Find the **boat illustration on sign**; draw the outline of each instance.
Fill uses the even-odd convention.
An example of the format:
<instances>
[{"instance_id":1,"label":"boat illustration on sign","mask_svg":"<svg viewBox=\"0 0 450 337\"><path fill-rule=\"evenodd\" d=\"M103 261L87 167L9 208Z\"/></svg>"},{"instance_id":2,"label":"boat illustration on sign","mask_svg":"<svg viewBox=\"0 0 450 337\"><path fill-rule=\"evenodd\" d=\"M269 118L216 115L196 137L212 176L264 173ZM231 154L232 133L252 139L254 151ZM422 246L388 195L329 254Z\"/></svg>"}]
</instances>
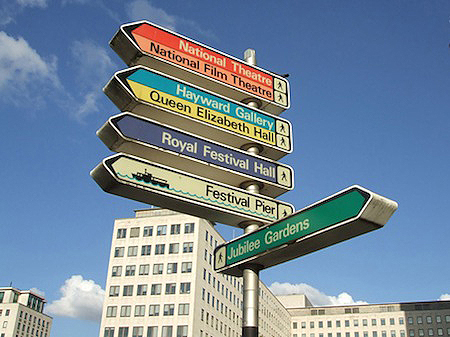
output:
<instances>
[{"instance_id":1,"label":"boat illustration on sign","mask_svg":"<svg viewBox=\"0 0 450 337\"><path fill-rule=\"evenodd\" d=\"M148 173L146 169L145 169L144 173L139 172L135 173L132 174L133 178L137 180L138 181L143 181L146 183L151 183L154 185L159 185L160 187L164 187L168 188L170 186L169 185L166 180L156 177L149 173Z\"/></svg>"}]
</instances>

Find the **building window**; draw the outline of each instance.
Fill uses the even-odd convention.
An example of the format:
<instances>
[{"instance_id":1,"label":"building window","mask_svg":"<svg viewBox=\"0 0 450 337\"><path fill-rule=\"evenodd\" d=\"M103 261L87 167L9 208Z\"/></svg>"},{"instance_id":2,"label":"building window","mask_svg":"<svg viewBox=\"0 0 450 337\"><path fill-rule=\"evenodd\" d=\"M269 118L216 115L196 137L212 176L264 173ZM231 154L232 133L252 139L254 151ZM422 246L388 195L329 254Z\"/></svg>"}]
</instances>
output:
<instances>
[{"instance_id":1,"label":"building window","mask_svg":"<svg viewBox=\"0 0 450 337\"><path fill-rule=\"evenodd\" d=\"M126 238L126 228L119 228L117 231L117 239Z\"/></svg>"},{"instance_id":2,"label":"building window","mask_svg":"<svg viewBox=\"0 0 450 337\"><path fill-rule=\"evenodd\" d=\"M174 306L176 305L172 304L164 304L164 308L163 315L166 316L173 316L174 314Z\"/></svg>"},{"instance_id":3,"label":"building window","mask_svg":"<svg viewBox=\"0 0 450 337\"><path fill-rule=\"evenodd\" d=\"M141 248L141 256L147 256L151 255L151 245L143 245Z\"/></svg>"},{"instance_id":4,"label":"building window","mask_svg":"<svg viewBox=\"0 0 450 337\"><path fill-rule=\"evenodd\" d=\"M143 328L142 326L140 327L133 327L133 332L132 337L143 337Z\"/></svg>"},{"instance_id":5,"label":"building window","mask_svg":"<svg viewBox=\"0 0 450 337\"><path fill-rule=\"evenodd\" d=\"M297 329L298 327L298 323L297 322L293 322L293 329Z\"/></svg>"},{"instance_id":6,"label":"building window","mask_svg":"<svg viewBox=\"0 0 450 337\"><path fill-rule=\"evenodd\" d=\"M358 320L355 319L353 325L355 326L353 327L358 327L359 323Z\"/></svg>"},{"instance_id":7,"label":"building window","mask_svg":"<svg viewBox=\"0 0 450 337\"><path fill-rule=\"evenodd\" d=\"M396 337L396 331L395 330L391 330L391 337Z\"/></svg>"},{"instance_id":8,"label":"building window","mask_svg":"<svg viewBox=\"0 0 450 337\"><path fill-rule=\"evenodd\" d=\"M104 333L104 337L114 337L114 327L105 327Z\"/></svg>"},{"instance_id":9,"label":"building window","mask_svg":"<svg viewBox=\"0 0 450 337\"><path fill-rule=\"evenodd\" d=\"M185 227L184 233L187 234L194 233L194 223L187 223L186 222Z\"/></svg>"},{"instance_id":10,"label":"building window","mask_svg":"<svg viewBox=\"0 0 450 337\"><path fill-rule=\"evenodd\" d=\"M161 293L161 288L162 288L161 284L152 284L151 291L151 295L160 295Z\"/></svg>"},{"instance_id":11,"label":"building window","mask_svg":"<svg viewBox=\"0 0 450 337\"><path fill-rule=\"evenodd\" d=\"M442 323L442 319L440 315L438 315L434 318L436 318L436 323Z\"/></svg>"},{"instance_id":12,"label":"building window","mask_svg":"<svg viewBox=\"0 0 450 337\"><path fill-rule=\"evenodd\" d=\"M167 283L166 285L165 294L175 294L176 292L176 283Z\"/></svg>"},{"instance_id":13,"label":"building window","mask_svg":"<svg viewBox=\"0 0 450 337\"><path fill-rule=\"evenodd\" d=\"M432 317L431 316L427 316L426 318L426 322L429 324L432 324Z\"/></svg>"},{"instance_id":14,"label":"building window","mask_svg":"<svg viewBox=\"0 0 450 337\"><path fill-rule=\"evenodd\" d=\"M312 320L310 323L310 328L314 328L314 323Z\"/></svg>"},{"instance_id":15,"label":"building window","mask_svg":"<svg viewBox=\"0 0 450 337\"><path fill-rule=\"evenodd\" d=\"M123 288L123 296L132 296L133 294L133 285L125 285Z\"/></svg>"},{"instance_id":16,"label":"building window","mask_svg":"<svg viewBox=\"0 0 450 337\"><path fill-rule=\"evenodd\" d=\"M150 265L148 264L144 264L139 266L139 275L148 275L149 273L149 269Z\"/></svg>"},{"instance_id":17,"label":"building window","mask_svg":"<svg viewBox=\"0 0 450 337\"><path fill-rule=\"evenodd\" d=\"M345 320L344 324L345 322L345 327L349 327L350 325L349 320Z\"/></svg>"},{"instance_id":18,"label":"building window","mask_svg":"<svg viewBox=\"0 0 450 337\"><path fill-rule=\"evenodd\" d=\"M382 337L387 337L387 335L386 331L383 330L382 333Z\"/></svg>"},{"instance_id":19,"label":"building window","mask_svg":"<svg viewBox=\"0 0 450 337\"><path fill-rule=\"evenodd\" d=\"M114 277L116 277L121 276L122 266L113 266L112 268L112 272L111 276Z\"/></svg>"},{"instance_id":20,"label":"building window","mask_svg":"<svg viewBox=\"0 0 450 337\"><path fill-rule=\"evenodd\" d=\"M414 337L415 336L415 332L414 329L410 329L409 332L409 337Z\"/></svg>"},{"instance_id":21,"label":"building window","mask_svg":"<svg viewBox=\"0 0 450 337\"><path fill-rule=\"evenodd\" d=\"M413 318L414 317L408 317L408 324L413 324L414 323Z\"/></svg>"},{"instance_id":22,"label":"building window","mask_svg":"<svg viewBox=\"0 0 450 337\"><path fill-rule=\"evenodd\" d=\"M180 325L178 326L177 327L177 337L187 337L188 335L188 326L186 325Z\"/></svg>"},{"instance_id":23,"label":"building window","mask_svg":"<svg viewBox=\"0 0 450 337\"><path fill-rule=\"evenodd\" d=\"M394 318L390 318L389 322L390 320L390 325L395 325L395 319Z\"/></svg>"},{"instance_id":24,"label":"building window","mask_svg":"<svg viewBox=\"0 0 450 337\"><path fill-rule=\"evenodd\" d=\"M123 257L124 255L124 247L116 247L114 253L114 257Z\"/></svg>"},{"instance_id":25,"label":"building window","mask_svg":"<svg viewBox=\"0 0 450 337\"><path fill-rule=\"evenodd\" d=\"M171 227L170 234L173 235L180 234L180 226L181 228L180 224L172 224Z\"/></svg>"},{"instance_id":26,"label":"building window","mask_svg":"<svg viewBox=\"0 0 450 337\"><path fill-rule=\"evenodd\" d=\"M169 254L178 254L179 252L179 243L173 243L169 244Z\"/></svg>"},{"instance_id":27,"label":"building window","mask_svg":"<svg viewBox=\"0 0 450 337\"><path fill-rule=\"evenodd\" d=\"M306 322L301 322L301 327L302 329L306 328Z\"/></svg>"},{"instance_id":28,"label":"building window","mask_svg":"<svg viewBox=\"0 0 450 337\"><path fill-rule=\"evenodd\" d=\"M429 330L428 328L428 336L434 336L434 331L431 327Z\"/></svg>"},{"instance_id":29,"label":"building window","mask_svg":"<svg viewBox=\"0 0 450 337\"><path fill-rule=\"evenodd\" d=\"M377 337L377 331L373 331L372 333L372 337Z\"/></svg>"},{"instance_id":30,"label":"building window","mask_svg":"<svg viewBox=\"0 0 450 337\"><path fill-rule=\"evenodd\" d=\"M180 286L180 294L188 294L190 293L190 289L191 283L189 282L184 282L186 283L181 283Z\"/></svg>"},{"instance_id":31,"label":"building window","mask_svg":"<svg viewBox=\"0 0 450 337\"><path fill-rule=\"evenodd\" d=\"M421 337L422 337L426 334L424 334L424 330L423 329L419 329L418 331L418 335Z\"/></svg>"},{"instance_id":32,"label":"building window","mask_svg":"<svg viewBox=\"0 0 450 337\"><path fill-rule=\"evenodd\" d=\"M153 269L153 275L158 275L163 274L163 264L154 264Z\"/></svg>"},{"instance_id":33,"label":"building window","mask_svg":"<svg viewBox=\"0 0 450 337\"><path fill-rule=\"evenodd\" d=\"M382 326L386 325L386 321L383 317L381 320L381 324Z\"/></svg>"},{"instance_id":34,"label":"building window","mask_svg":"<svg viewBox=\"0 0 450 337\"><path fill-rule=\"evenodd\" d=\"M336 322L336 327L339 328L341 327L341 322L342 321L338 320Z\"/></svg>"},{"instance_id":35,"label":"building window","mask_svg":"<svg viewBox=\"0 0 450 337\"><path fill-rule=\"evenodd\" d=\"M116 317L117 313L117 306L108 306L107 309L106 313L106 317Z\"/></svg>"},{"instance_id":36,"label":"building window","mask_svg":"<svg viewBox=\"0 0 450 337\"><path fill-rule=\"evenodd\" d=\"M192 271L192 262L182 262L181 269L181 273L191 273Z\"/></svg>"},{"instance_id":37,"label":"building window","mask_svg":"<svg viewBox=\"0 0 450 337\"><path fill-rule=\"evenodd\" d=\"M122 317L130 317L131 311L131 306L129 305L124 305L126 306L121 306L121 310L120 315Z\"/></svg>"},{"instance_id":38,"label":"building window","mask_svg":"<svg viewBox=\"0 0 450 337\"><path fill-rule=\"evenodd\" d=\"M165 250L165 244L156 244L155 247L155 255L163 255Z\"/></svg>"},{"instance_id":39,"label":"building window","mask_svg":"<svg viewBox=\"0 0 450 337\"><path fill-rule=\"evenodd\" d=\"M446 323L450 323L450 315L446 315L445 318Z\"/></svg>"},{"instance_id":40,"label":"building window","mask_svg":"<svg viewBox=\"0 0 450 337\"><path fill-rule=\"evenodd\" d=\"M371 322L372 326L376 326L377 324L376 319L372 319Z\"/></svg>"},{"instance_id":41,"label":"building window","mask_svg":"<svg viewBox=\"0 0 450 337\"><path fill-rule=\"evenodd\" d=\"M162 329L162 333L161 337L173 337L172 334L172 326L163 326Z\"/></svg>"},{"instance_id":42,"label":"building window","mask_svg":"<svg viewBox=\"0 0 450 337\"><path fill-rule=\"evenodd\" d=\"M138 296L147 295L147 288L148 288L147 284L141 284L137 286L137 294Z\"/></svg>"},{"instance_id":43,"label":"building window","mask_svg":"<svg viewBox=\"0 0 450 337\"><path fill-rule=\"evenodd\" d=\"M145 237L149 237L153 235L153 226L145 226L143 229L143 236Z\"/></svg>"},{"instance_id":44,"label":"building window","mask_svg":"<svg viewBox=\"0 0 450 337\"><path fill-rule=\"evenodd\" d=\"M111 297L115 297L119 296L120 287L118 286L110 286L110 291L109 296ZM25 318L26 320L26 317Z\"/></svg>"},{"instance_id":45,"label":"building window","mask_svg":"<svg viewBox=\"0 0 450 337\"><path fill-rule=\"evenodd\" d=\"M327 328L332 328L332 321L327 321Z\"/></svg>"},{"instance_id":46,"label":"building window","mask_svg":"<svg viewBox=\"0 0 450 337\"><path fill-rule=\"evenodd\" d=\"M129 257L133 256L137 256L138 248L137 246L129 246L128 249L128 255Z\"/></svg>"},{"instance_id":47,"label":"building window","mask_svg":"<svg viewBox=\"0 0 450 337\"><path fill-rule=\"evenodd\" d=\"M177 273L177 263L168 263L167 266L167 274L170 274Z\"/></svg>"},{"instance_id":48,"label":"building window","mask_svg":"<svg viewBox=\"0 0 450 337\"><path fill-rule=\"evenodd\" d=\"M206 234L205 239L207 242L209 238L209 234L207 230L206 233L204 234Z\"/></svg>"},{"instance_id":49,"label":"building window","mask_svg":"<svg viewBox=\"0 0 450 337\"><path fill-rule=\"evenodd\" d=\"M189 313L189 303L180 303L179 306L178 311L178 315L188 315Z\"/></svg>"},{"instance_id":50,"label":"building window","mask_svg":"<svg viewBox=\"0 0 450 337\"><path fill-rule=\"evenodd\" d=\"M438 336L443 336L443 329L442 328L438 328L437 331Z\"/></svg>"},{"instance_id":51,"label":"building window","mask_svg":"<svg viewBox=\"0 0 450 337\"><path fill-rule=\"evenodd\" d=\"M136 305L135 307L135 311L134 316L137 317L141 317L145 316L145 305Z\"/></svg>"},{"instance_id":52,"label":"building window","mask_svg":"<svg viewBox=\"0 0 450 337\"><path fill-rule=\"evenodd\" d=\"M130 238L140 237L139 236L140 228L138 227L134 227L130 229Z\"/></svg>"},{"instance_id":53,"label":"building window","mask_svg":"<svg viewBox=\"0 0 450 337\"><path fill-rule=\"evenodd\" d=\"M399 324L402 325L404 324L404 319L405 318L401 317L399 319Z\"/></svg>"},{"instance_id":54,"label":"building window","mask_svg":"<svg viewBox=\"0 0 450 337\"><path fill-rule=\"evenodd\" d=\"M119 327L118 333L118 337L128 337L129 328L127 327Z\"/></svg>"},{"instance_id":55,"label":"building window","mask_svg":"<svg viewBox=\"0 0 450 337\"><path fill-rule=\"evenodd\" d=\"M192 253L193 251L193 242L187 242L183 243L183 253Z\"/></svg>"},{"instance_id":56,"label":"building window","mask_svg":"<svg viewBox=\"0 0 450 337\"><path fill-rule=\"evenodd\" d=\"M165 225L160 225L158 226L157 227L157 236L167 235L166 234L167 226Z\"/></svg>"},{"instance_id":57,"label":"building window","mask_svg":"<svg viewBox=\"0 0 450 337\"><path fill-rule=\"evenodd\" d=\"M160 312L160 305L158 304L152 304L154 305L149 305L149 316L159 316Z\"/></svg>"},{"instance_id":58,"label":"building window","mask_svg":"<svg viewBox=\"0 0 450 337\"><path fill-rule=\"evenodd\" d=\"M126 265L126 269L125 276L133 276L135 275L135 271L136 267L135 265L128 265L127 267Z\"/></svg>"},{"instance_id":59,"label":"building window","mask_svg":"<svg viewBox=\"0 0 450 337\"><path fill-rule=\"evenodd\" d=\"M147 330L147 337L158 337L158 326L149 326Z\"/></svg>"},{"instance_id":60,"label":"building window","mask_svg":"<svg viewBox=\"0 0 450 337\"><path fill-rule=\"evenodd\" d=\"M417 316L416 321L417 319L417 324L422 324L423 322L423 320L421 316Z\"/></svg>"}]
</instances>

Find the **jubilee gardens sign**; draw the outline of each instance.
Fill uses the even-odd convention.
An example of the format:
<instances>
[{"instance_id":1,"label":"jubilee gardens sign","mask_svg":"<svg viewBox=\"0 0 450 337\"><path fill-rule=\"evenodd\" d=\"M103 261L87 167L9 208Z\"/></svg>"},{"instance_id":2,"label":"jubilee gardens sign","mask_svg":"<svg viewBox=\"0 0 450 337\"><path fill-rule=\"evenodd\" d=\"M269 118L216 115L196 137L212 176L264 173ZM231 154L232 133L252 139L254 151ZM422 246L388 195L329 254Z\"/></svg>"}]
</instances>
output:
<instances>
[{"instance_id":1,"label":"jubilee gardens sign","mask_svg":"<svg viewBox=\"0 0 450 337\"><path fill-rule=\"evenodd\" d=\"M359 186L353 186L294 213L294 206L275 198L294 188L294 173L292 168L276 161L292 152L292 127L289 121L277 116L290 106L289 83L285 78L146 21L122 25L109 44L130 68L115 73L103 91L123 113L112 117L97 131L97 135L111 150L119 153L104 159L90 174L106 192L241 228L256 222L262 227L217 247L214 253L215 271L237 276L244 276L244 290L243 337L258 336L257 296L249 306L247 288L253 281L245 272L251 267L261 270L382 227L397 209L397 203ZM250 186L258 186L259 193L246 190Z\"/></svg>"}]
</instances>

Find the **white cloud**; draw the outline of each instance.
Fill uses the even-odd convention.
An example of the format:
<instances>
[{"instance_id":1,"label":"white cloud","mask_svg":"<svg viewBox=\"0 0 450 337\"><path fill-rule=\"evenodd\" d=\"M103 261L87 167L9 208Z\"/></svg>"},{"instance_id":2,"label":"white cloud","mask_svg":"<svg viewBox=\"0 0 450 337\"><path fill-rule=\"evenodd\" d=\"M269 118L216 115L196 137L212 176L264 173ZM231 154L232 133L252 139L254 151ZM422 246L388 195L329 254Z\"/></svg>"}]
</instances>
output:
<instances>
[{"instance_id":1,"label":"white cloud","mask_svg":"<svg viewBox=\"0 0 450 337\"><path fill-rule=\"evenodd\" d=\"M60 289L62 296L61 298L52 302L46 307L46 311L50 314L93 321L100 321L105 291L92 280L84 280L81 275L73 275L72 277L65 281L65 283Z\"/></svg>"},{"instance_id":2,"label":"white cloud","mask_svg":"<svg viewBox=\"0 0 450 337\"><path fill-rule=\"evenodd\" d=\"M442 294L439 298L440 301L450 301L450 294L446 293L447 294Z\"/></svg>"},{"instance_id":3,"label":"white cloud","mask_svg":"<svg viewBox=\"0 0 450 337\"><path fill-rule=\"evenodd\" d=\"M19 5L23 7L36 7L45 8L47 5L47 0L16 0Z\"/></svg>"},{"instance_id":4,"label":"white cloud","mask_svg":"<svg viewBox=\"0 0 450 337\"><path fill-rule=\"evenodd\" d=\"M0 31L0 85L1 99L5 100L17 105L27 102L31 105L40 105L49 91L62 88L57 74L57 59L54 55L45 60L35 49L30 46L26 40L21 37L15 38L8 35L5 31Z\"/></svg>"},{"instance_id":5,"label":"white cloud","mask_svg":"<svg viewBox=\"0 0 450 337\"><path fill-rule=\"evenodd\" d=\"M172 15L160 8L153 6L151 2L147 0L133 0L126 6L126 12L129 18L134 21L144 19L169 29L176 32L180 25L188 28L199 34L212 39L217 39L215 35L211 31L202 29L196 22Z\"/></svg>"},{"instance_id":6,"label":"white cloud","mask_svg":"<svg viewBox=\"0 0 450 337\"><path fill-rule=\"evenodd\" d=\"M31 288L30 291L32 291L32 292L45 298L45 292L40 290L41 289L35 288Z\"/></svg>"},{"instance_id":7,"label":"white cloud","mask_svg":"<svg viewBox=\"0 0 450 337\"><path fill-rule=\"evenodd\" d=\"M269 288L276 295L304 294L308 297L312 304L316 306L343 305L368 304L367 302L361 301L354 301L351 295L350 296L347 292L343 292L337 296L333 296L327 295L321 292L317 289L307 284L303 283L297 284L285 283L273 282Z\"/></svg>"},{"instance_id":8,"label":"white cloud","mask_svg":"<svg viewBox=\"0 0 450 337\"><path fill-rule=\"evenodd\" d=\"M99 100L103 97L102 88L112 76L115 68L117 67L109 56L106 49L97 45L91 41L75 41L72 45L71 50L77 72L77 79L79 86L83 88L81 92L81 103L77 104L73 113L74 118L79 121L83 121L89 115L100 110L99 105Z\"/></svg>"},{"instance_id":9,"label":"white cloud","mask_svg":"<svg viewBox=\"0 0 450 337\"><path fill-rule=\"evenodd\" d=\"M126 8L127 14L131 20L139 20L146 19L157 24L165 27L172 30L176 30L176 17L169 14L165 11L152 5L149 1L145 0L134 0L129 3Z\"/></svg>"}]
</instances>

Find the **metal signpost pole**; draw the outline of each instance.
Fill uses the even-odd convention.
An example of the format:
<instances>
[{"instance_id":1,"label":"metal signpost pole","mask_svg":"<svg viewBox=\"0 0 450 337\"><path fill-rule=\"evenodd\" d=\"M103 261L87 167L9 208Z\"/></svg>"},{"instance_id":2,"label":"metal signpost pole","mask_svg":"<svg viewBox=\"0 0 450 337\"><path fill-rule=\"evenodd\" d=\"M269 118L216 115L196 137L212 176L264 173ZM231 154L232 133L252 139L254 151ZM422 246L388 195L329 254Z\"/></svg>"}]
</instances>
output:
<instances>
[{"instance_id":1,"label":"metal signpost pole","mask_svg":"<svg viewBox=\"0 0 450 337\"><path fill-rule=\"evenodd\" d=\"M242 337L258 337L258 327L259 319L258 315L259 305L259 270L258 265L246 265L243 271L243 310L242 333ZM247 49L244 54L244 60L249 64L256 65L256 52L252 49ZM249 182L242 185L248 192L258 194L260 187L258 183L254 182ZM261 223L257 222L249 222L245 224L244 232L245 234L250 233L258 229ZM260 148L254 144L249 144L247 148L246 147L247 152L258 155L260 151ZM254 101L251 101L247 104L252 107L258 107L258 103Z\"/></svg>"}]
</instances>

